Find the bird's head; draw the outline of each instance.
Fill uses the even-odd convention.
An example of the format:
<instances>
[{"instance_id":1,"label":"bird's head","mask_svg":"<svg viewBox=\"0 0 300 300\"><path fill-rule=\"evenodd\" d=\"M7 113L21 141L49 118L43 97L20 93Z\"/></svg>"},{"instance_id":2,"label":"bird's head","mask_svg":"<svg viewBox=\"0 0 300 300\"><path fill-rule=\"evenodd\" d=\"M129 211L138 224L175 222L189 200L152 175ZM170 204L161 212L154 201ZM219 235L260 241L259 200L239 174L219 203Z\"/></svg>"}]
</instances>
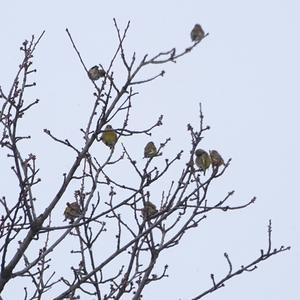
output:
<instances>
[{"instance_id":1,"label":"bird's head","mask_svg":"<svg viewBox=\"0 0 300 300\"><path fill-rule=\"evenodd\" d=\"M202 155L207 152L205 152L205 151L201 149L197 149L195 152L195 154L197 157Z\"/></svg>"},{"instance_id":2,"label":"bird's head","mask_svg":"<svg viewBox=\"0 0 300 300\"><path fill-rule=\"evenodd\" d=\"M107 125L105 128L105 130L112 130L112 126L111 125Z\"/></svg>"}]
</instances>

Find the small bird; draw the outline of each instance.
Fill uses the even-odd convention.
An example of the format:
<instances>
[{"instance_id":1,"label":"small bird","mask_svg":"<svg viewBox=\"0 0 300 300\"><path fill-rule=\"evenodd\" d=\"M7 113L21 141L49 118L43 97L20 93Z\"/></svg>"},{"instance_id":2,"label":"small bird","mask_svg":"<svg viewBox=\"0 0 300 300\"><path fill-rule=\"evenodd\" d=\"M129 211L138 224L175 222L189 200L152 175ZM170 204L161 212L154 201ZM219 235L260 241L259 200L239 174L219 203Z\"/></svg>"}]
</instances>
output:
<instances>
[{"instance_id":1,"label":"small bird","mask_svg":"<svg viewBox=\"0 0 300 300\"><path fill-rule=\"evenodd\" d=\"M117 141L117 134L114 129L113 129L111 125L107 125L105 128L105 130L102 135L101 138L101 139L105 145L112 149L115 145Z\"/></svg>"},{"instance_id":2,"label":"small bird","mask_svg":"<svg viewBox=\"0 0 300 300\"><path fill-rule=\"evenodd\" d=\"M195 162L197 166L198 166L200 170L204 172L205 175L206 170L210 167L211 163L211 159L208 153L205 151L201 149L197 149L195 152L196 157Z\"/></svg>"},{"instance_id":3,"label":"small bird","mask_svg":"<svg viewBox=\"0 0 300 300\"><path fill-rule=\"evenodd\" d=\"M142 208L142 213L143 217L145 220L150 218L158 212L157 207L156 209L155 203L154 205L151 201L147 200L149 201L146 201L143 210Z\"/></svg>"},{"instance_id":4,"label":"small bird","mask_svg":"<svg viewBox=\"0 0 300 300\"><path fill-rule=\"evenodd\" d=\"M191 33L191 38L193 42L198 42L202 40L204 38L205 34L205 33L200 24L196 24L192 30Z\"/></svg>"},{"instance_id":5,"label":"small bird","mask_svg":"<svg viewBox=\"0 0 300 300\"><path fill-rule=\"evenodd\" d=\"M77 202L73 202L71 203L67 202L67 206L64 211L65 220L69 219L70 221L71 219L71 223L75 221L73 220L78 217L79 217L82 212L78 203Z\"/></svg>"},{"instance_id":6,"label":"small bird","mask_svg":"<svg viewBox=\"0 0 300 300\"><path fill-rule=\"evenodd\" d=\"M150 142L148 142L144 149L144 158L151 158L157 155L157 149L155 145L151 140Z\"/></svg>"},{"instance_id":7,"label":"small bird","mask_svg":"<svg viewBox=\"0 0 300 300\"><path fill-rule=\"evenodd\" d=\"M88 75L91 80L95 81L99 79L100 77L104 77L105 75L105 71L103 69L99 69L98 65L94 66L88 71Z\"/></svg>"},{"instance_id":8,"label":"small bird","mask_svg":"<svg viewBox=\"0 0 300 300\"><path fill-rule=\"evenodd\" d=\"M224 165L224 161L222 157L218 152L219 151L214 150L210 150L209 152L210 154L211 162L213 167L218 167L222 165Z\"/></svg>"}]
</instances>

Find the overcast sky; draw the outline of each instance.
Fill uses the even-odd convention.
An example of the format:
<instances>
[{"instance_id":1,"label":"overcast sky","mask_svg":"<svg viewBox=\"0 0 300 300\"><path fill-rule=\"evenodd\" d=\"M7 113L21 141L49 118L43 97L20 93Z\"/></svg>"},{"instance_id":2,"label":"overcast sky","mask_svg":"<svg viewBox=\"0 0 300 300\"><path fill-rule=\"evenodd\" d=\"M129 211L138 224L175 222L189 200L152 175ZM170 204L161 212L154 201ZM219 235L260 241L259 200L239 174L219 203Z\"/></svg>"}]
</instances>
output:
<instances>
[{"instance_id":1,"label":"overcast sky","mask_svg":"<svg viewBox=\"0 0 300 300\"><path fill-rule=\"evenodd\" d=\"M234 265L238 267L254 259L267 244L267 222L272 218L274 247L291 244L293 250L278 255L259 265L255 272L244 274L228 282L226 286L206 298L210 300L241 299L245 300L262 299L299 299L299 270L300 266L299 183L299 125L300 107L299 103L300 3L295 0L278 1L274 0L182 1L34 1L4 1L1 6L0 28L1 33L0 84L7 89L16 72L21 56L18 50L23 40L46 29L46 33L37 49L34 61L38 71L35 79L38 85L29 94L42 100L24 120L24 132L32 132L33 139L30 145L25 146L25 151L37 153L44 185L36 191L45 199L50 200L61 180L61 174L67 170L72 160L61 146L55 144L41 132L45 127L62 136L81 141L79 130L84 125L93 102L93 89L73 50L64 29L69 28L86 64L90 66L101 63L107 67L118 40L112 21L114 16L122 29L130 19L131 23L126 45L129 54L136 50L139 58L148 53L152 55L175 47L179 50L191 45L190 32L195 23L200 23L209 35L194 51L174 64L164 66L165 76L139 89L140 94L135 101L130 127L144 128L153 123L160 114L164 114L164 125L155 130L154 140L158 143L169 137L173 138L168 151L175 153L182 149L188 151L190 143L185 124L198 122L198 103L202 102L205 122L211 126L202 144L204 149L218 149L225 159L232 158L232 163L227 173L215 183L211 196L221 199L228 191L236 190L231 204L242 204L257 196L257 202L247 209L230 213L216 214L206 221L201 230L189 233L178 248L174 248L168 252L169 278L145 291L144 299L189 299L210 286L210 272L222 276L227 269L223 253L228 252ZM10 284L6 299L12 299L13 284ZM0 164L5 164L6 156L1 151ZM159 66L150 70L156 73L161 70Z\"/></svg>"}]
</instances>

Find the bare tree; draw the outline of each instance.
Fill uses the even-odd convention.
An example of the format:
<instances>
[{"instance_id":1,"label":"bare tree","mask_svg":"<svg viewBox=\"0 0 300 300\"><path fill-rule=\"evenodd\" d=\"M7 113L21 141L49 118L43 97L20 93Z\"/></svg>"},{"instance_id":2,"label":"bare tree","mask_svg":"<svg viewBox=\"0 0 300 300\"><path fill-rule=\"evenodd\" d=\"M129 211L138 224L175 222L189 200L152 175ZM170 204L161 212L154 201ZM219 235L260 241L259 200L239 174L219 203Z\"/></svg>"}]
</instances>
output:
<instances>
[{"instance_id":1,"label":"bare tree","mask_svg":"<svg viewBox=\"0 0 300 300\"><path fill-rule=\"evenodd\" d=\"M210 128L204 124L201 106L198 125L188 124L187 129L191 138L190 152L186 154L181 151L172 157L164 158L162 151L168 145L170 138L157 145L149 145L145 149L145 158L140 161L131 154L125 143L127 136L150 135L155 127L162 125L163 115L150 128L136 129L129 128L128 123L137 88L165 74L162 70L150 77L142 78L141 71L152 65L162 65L176 61L195 49L206 36L201 27L200 36L193 32L193 44L180 52L174 48L151 57L147 54L138 62L135 52L129 59L123 46L130 24L122 31L114 19L118 40L118 46L107 67L103 65L87 68L70 32L66 30L69 39L89 80L94 86L94 103L84 129L80 131L83 137L84 145L75 145L67 139L57 137L48 128L43 131L55 142L61 144L76 156L72 166L63 176L62 182L54 197L43 211L38 211L36 204L40 201L35 195L35 185L40 184L38 162L35 154L24 155L21 144L30 142L30 137L19 134L19 122L38 101L26 102L24 96L27 90L35 86L30 79L33 72L33 55L44 34L23 43L21 49L24 57L8 92L0 88L0 116L1 128L0 143L2 150L12 165L11 169L18 183L15 187L14 196L9 199L0 194L1 213L0 236L1 266L0 291L4 291L8 282L22 278L24 282L24 299L43 299L51 291L55 299L78 299L84 295L104 300L125 298L140 299L145 288L169 275L167 265L158 272L153 270L162 253L182 242L182 237L190 230L197 230L200 223L215 210L227 211L244 209L255 202L255 198L240 206L233 206L229 203L233 192L229 192L224 198L215 203L206 200L212 182L224 174L230 164L230 159L224 162L221 156L213 157L213 153L207 154L208 161L200 159L195 165L194 158L204 133ZM268 247L261 251L256 259L236 269L232 264L228 254L224 254L228 269L227 275L217 280L211 275L212 285L210 289L198 293L193 299L200 299L223 286L226 281L244 272L255 270L258 264L274 255L291 248L283 246L273 249L271 234L272 228L269 220L268 229ZM69 253L61 253L63 245L69 235L78 241L72 252L76 262L69 266L72 272L67 275L57 274L55 265L51 264L51 258L59 254L68 257ZM64 214L68 223L53 224L51 214L71 184L78 187L74 190L74 199L66 204ZM129 171L138 179L131 185L124 183L114 172L121 162L126 163ZM127 75L122 83L114 79L114 66L119 59L122 63ZM167 184L164 177L173 165L181 163L183 171ZM164 188L159 203L151 199L151 190L155 183L161 183ZM109 153L105 158L91 155L90 148L98 143L97 147L109 147ZM106 243L108 230L110 234L110 253L106 255L97 251ZM122 118L122 125L117 128L109 126L117 116ZM157 167L155 161L164 159L164 165ZM116 148L122 149L121 155L116 155ZM1 168L1 176L5 176L6 170Z\"/></svg>"}]
</instances>

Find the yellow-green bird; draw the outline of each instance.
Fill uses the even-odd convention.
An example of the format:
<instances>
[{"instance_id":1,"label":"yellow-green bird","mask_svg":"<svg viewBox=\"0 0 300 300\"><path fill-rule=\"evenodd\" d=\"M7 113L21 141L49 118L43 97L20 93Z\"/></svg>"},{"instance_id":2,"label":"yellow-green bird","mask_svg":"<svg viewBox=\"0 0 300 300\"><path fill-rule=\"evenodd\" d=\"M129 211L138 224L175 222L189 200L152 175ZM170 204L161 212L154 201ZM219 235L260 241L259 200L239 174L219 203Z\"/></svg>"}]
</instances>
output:
<instances>
[{"instance_id":1,"label":"yellow-green bird","mask_svg":"<svg viewBox=\"0 0 300 300\"><path fill-rule=\"evenodd\" d=\"M157 155L157 149L155 145L151 140L150 142L148 142L144 149L144 158L151 158Z\"/></svg>"},{"instance_id":2,"label":"yellow-green bird","mask_svg":"<svg viewBox=\"0 0 300 300\"><path fill-rule=\"evenodd\" d=\"M202 149L197 149L195 152L196 157L195 162L198 168L205 173L208 168L210 167L211 163L211 159L208 153Z\"/></svg>"},{"instance_id":3,"label":"yellow-green bird","mask_svg":"<svg viewBox=\"0 0 300 300\"><path fill-rule=\"evenodd\" d=\"M104 77L105 75L105 71L101 69L96 65L97 66L93 66L88 72L88 75L91 80L95 81L99 79L100 77Z\"/></svg>"},{"instance_id":4,"label":"yellow-green bird","mask_svg":"<svg viewBox=\"0 0 300 300\"><path fill-rule=\"evenodd\" d=\"M154 204L150 201L146 201L143 209L142 210L142 214L144 219L148 219L150 218L158 212L157 208L156 208L155 204Z\"/></svg>"},{"instance_id":5,"label":"yellow-green bird","mask_svg":"<svg viewBox=\"0 0 300 300\"><path fill-rule=\"evenodd\" d=\"M197 42L202 40L204 38L205 34L205 33L200 24L196 24L192 30L191 33L191 38L193 42Z\"/></svg>"},{"instance_id":6,"label":"yellow-green bird","mask_svg":"<svg viewBox=\"0 0 300 300\"><path fill-rule=\"evenodd\" d=\"M105 145L112 149L115 145L117 141L117 134L114 129L113 129L111 125L107 125L105 128L105 130L102 135L101 138L101 139Z\"/></svg>"},{"instance_id":7,"label":"yellow-green bird","mask_svg":"<svg viewBox=\"0 0 300 300\"><path fill-rule=\"evenodd\" d=\"M214 150L210 150L209 152L210 154L211 162L213 167L218 167L225 164L223 159L221 155L217 152L219 151Z\"/></svg>"},{"instance_id":8,"label":"yellow-green bird","mask_svg":"<svg viewBox=\"0 0 300 300\"><path fill-rule=\"evenodd\" d=\"M77 202L73 202L71 203L67 202L67 206L64 211L65 220L69 219L72 223L73 222L75 218L79 217L82 212L81 213L81 209L78 203Z\"/></svg>"}]
</instances>

